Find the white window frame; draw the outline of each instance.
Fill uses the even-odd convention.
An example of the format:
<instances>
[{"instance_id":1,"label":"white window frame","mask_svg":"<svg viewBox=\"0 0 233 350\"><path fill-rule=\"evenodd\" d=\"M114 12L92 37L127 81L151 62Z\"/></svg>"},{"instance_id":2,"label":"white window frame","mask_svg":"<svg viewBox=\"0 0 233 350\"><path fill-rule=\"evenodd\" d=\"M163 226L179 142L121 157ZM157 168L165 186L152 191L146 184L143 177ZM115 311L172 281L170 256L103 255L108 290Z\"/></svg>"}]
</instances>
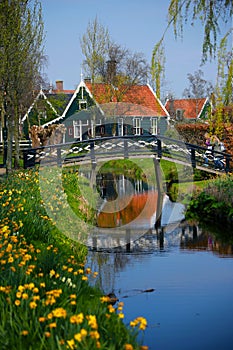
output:
<instances>
[{"instance_id":1,"label":"white window frame","mask_svg":"<svg viewBox=\"0 0 233 350\"><path fill-rule=\"evenodd\" d=\"M80 120L78 121L73 121L73 128L74 138L76 138L82 140L82 121Z\"/></svg>"},{"instance_id":2,"label":"white window frame","mask_svg":"<svg viewBox=\"0 0 233 350\"><path fill-rule=\"evenodd\" d=\"M151 134L153 135L157 135L158 133L158 118L152 117L151 120Z\"/></svg>"},{"instance_id":3,"label":"white window frame","mask_svg":"<svg viewBox=\"0 0 233 350\"><path fill-rule=\"evenodd\" d=\"M137 117L133 119L133 123L134 133L136 135L141 135L141 118Z\"/></svg>"},{"instance_id":4,"label":"white window frame","mask_svg":"<svg viewBox=\"0 0 233 350\"><path fill-rule=\"evenodd\" d=\"M120 136L124 136L124 122L123 118L119 118L118 121L118 135Z\"/></svg>"},{"instance_id":5,"label":"white window frame","mask_svg":"<svg viewBox=\"0 0 233 350\"><path fill-rule=\"evenodd\" d=\"M87 108L87 101L83 99L79 99L79 110L86 110Z\"/></svg>"}]
</instances>

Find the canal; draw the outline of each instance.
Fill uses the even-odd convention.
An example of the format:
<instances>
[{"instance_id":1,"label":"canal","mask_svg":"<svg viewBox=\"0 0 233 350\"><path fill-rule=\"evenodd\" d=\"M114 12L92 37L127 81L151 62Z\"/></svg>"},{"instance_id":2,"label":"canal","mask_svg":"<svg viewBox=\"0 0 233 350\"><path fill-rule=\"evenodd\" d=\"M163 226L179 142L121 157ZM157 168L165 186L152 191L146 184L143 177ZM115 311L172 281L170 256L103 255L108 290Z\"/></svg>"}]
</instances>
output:
<instances>
[{"instance_id":1,"label":"canal","mask_svg":"<svg viewBox=\"0 0 233 350\"><path fill-rule=\"evenodd\" d=\"M104 192L106 211L102 202L98 225L100 231L106 229L110 238L107 245L100 242L103 237L99 234L98 238L89 250L87 265L99 273L98 279L92 282L100 287L104 294L114 293L120 302L124 302L124 321L127 325L138 316L146 317L148 325L145 331L140 334L140 340L152 350L169 350L176 349L185 350L218 349L229 350L233 348L233 246L220 241L209 229L194 225L190 225L184 221L184 207L179 203L172 203L168 197L164 196L160 227L155 228L147 214L153 216L154 211L150 204L146 210L146 220L140 219L135 221L132 206L128 205L129 212L124 208L125 212L121 211L121 215L116 216L111 207L111 203L115 198L111 189L110 194ZM156 200L154 191L142 188L134 193L133 197L135 201L133 207L138 209L138 203L144 201L142 193ZM122 240L117 241L115 235L120 232L122 226L121 234ZM129 218L123 225L124 217ZM108 194L112 197L106 201ZM149 223L147 228L145 222Z\"/></svg>"}]
</instances>

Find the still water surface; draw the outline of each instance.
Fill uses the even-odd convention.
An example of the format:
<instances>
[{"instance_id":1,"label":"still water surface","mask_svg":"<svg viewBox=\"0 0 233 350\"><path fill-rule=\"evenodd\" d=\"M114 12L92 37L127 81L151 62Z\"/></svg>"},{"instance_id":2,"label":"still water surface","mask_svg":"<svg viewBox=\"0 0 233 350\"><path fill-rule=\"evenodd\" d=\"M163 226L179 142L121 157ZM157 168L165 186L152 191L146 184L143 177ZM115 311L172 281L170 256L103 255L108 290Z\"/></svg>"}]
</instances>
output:
<instances>
[{"instance_id":1,"label":"still water surface","mask_svg":"<svg viewBox=\"0 0 233 350\"><path fill-rule=\"evenodd\" d=\"M210 232L197 226L190 226L183 222L183 206L178 203L173 203L166 197L163 209L161 227L156 230L152 227L144 234L126 247L122 246L117 249L103 249L89 252L87 265L100 274L96 282L105 294L114 292L119 300L124 302L125 323L127 324L139 315L147 318L148 326L142 336L143 344L148 346L152 350L203 350L233 350L233 247L216 240Z\"/></svg>"},{"instance_id":2,"label":"still water surface","mask_svg":"<svg viewBox=\"0 0 233 350\"><path fill-rule=\"evenodd\" d=\"M114 292L120 300L124 302L125 320L126 324L138 316L144 316L149 323L144 335L143 343L151 349L163 350L178 349L216 349L229 350L233 348L233 255L211 250L211 243L213 250L215 242L209 243L203 236L203 246L198 241L198 248L181 246L180 244L168 243L161 250L159 242L152 252L119 253L121 252L89 252L89 262L95 270L99 271L99 282L102 289L105 293ZM154 289L154 292L142 292L149 289Z\"/></svg>"}]
</instances>

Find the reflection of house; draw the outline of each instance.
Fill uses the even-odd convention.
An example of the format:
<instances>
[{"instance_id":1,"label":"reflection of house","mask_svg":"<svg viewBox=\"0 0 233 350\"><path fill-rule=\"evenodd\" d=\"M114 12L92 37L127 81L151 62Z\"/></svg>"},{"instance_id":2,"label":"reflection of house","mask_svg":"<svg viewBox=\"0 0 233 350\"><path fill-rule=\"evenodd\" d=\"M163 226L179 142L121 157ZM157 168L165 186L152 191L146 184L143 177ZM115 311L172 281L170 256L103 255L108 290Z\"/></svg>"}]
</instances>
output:
<instances>
[{"instance_id":1,"label":"reflection of house","mask_svg":"<svg viewBox=\"0 0 233 350\"><path fill-rule=\"evenodd\" d=\"M64 124L67 130L65 138L65 142L77 140L81 140L88 137L99 136L134 134L139 135L143 133L164 134L167 126L168 113L149 85L141 85L123 86L116 88L110 84L97 83L92 84L90 80L82 80L78 86L61 116L60 116L42 125L45 127L51 124L58 123Z\"/></svg>"},{"instance_id":2,"label":"reflection of house","mask_svg":"<svg viewBox=\"0 0 233 350\"><path fill-rule=\"evenodd\" d=\"M187 120L206 119L210 110L210 103L208 98L191 98L187 99L168 99L165 104L165 107L168 112L170 116L171 120L176 120L177 122Z\"/></svg>"}]
</instances>

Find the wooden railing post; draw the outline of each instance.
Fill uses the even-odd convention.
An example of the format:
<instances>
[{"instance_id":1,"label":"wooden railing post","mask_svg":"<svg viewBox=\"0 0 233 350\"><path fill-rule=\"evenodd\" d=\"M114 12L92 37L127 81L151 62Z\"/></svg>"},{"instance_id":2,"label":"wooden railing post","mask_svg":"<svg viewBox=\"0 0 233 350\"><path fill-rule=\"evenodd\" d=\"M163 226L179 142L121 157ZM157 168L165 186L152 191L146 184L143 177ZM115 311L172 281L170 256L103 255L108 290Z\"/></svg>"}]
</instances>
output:
<instances>
[{"instance_id":1,"label":"wooden railing post","mask_svg":"<svg viewBox=\"0 0 233 350\"><path fill-rule=\"evenodd\" d=\"M61 167L62 165L61 152L61 148L59 147L57 147L57 166Z\"/></svg>"},{"instance_id":2,"label":"wooden railing post","mask_svg":"<svg viewBox=\"0 0 233 350\"><path fill-rule=\"evenodd\" d=\"M225 172L228 173L230 169L230 155L227 155L226 158L226 163Z\"/></svg>"},{"instance_id":3,"label":"wooden railing post","mask_svg":"<svg viewBox=\"0 0 233 350\"><path fill-rule=\"evenodd\" d=\"M36 153L36 149L27 149L25 150L24 148L23 153L24 170L25 169L32 167L35 167Z\"/></svg>"},{"instance_id":4,"label":"wooden railing post","mask_svg":"<svg viewBox=\"0 0 233 350\"><path fill-rule=\"evenodd\" d=\"M92 189L96 188L95 187L96 181L96 164L97 166L95 155L95 151L94 146L95 148L95 142L93 141L91 141L90 146L91 165L91 175L90 184Z\"/></svg>"},{"instance_id":5,"label":"wooden railing post","mask_svg":"<svg viewBox=\"0 0 233 350\"><path fill-rule=\"evenodd\" d=\"M161 159L162 157L162 143L160 139L157 139L157 148L158 146L157 152L158 158Z\"/></svg>"},{"instance_id":6,"label":"wooden railing post","mask_svg":"<svg viewBox=\"0 0 233 350\"><path fill-rule=\"evenodd\" d=\"M157 202L156 215L155 227L156 229L160 227L161 225L161 220L163 201L164 193L163 188L162 177L160 165L160 160L155 158L153 158L154 164L155 174L156 180L156 184L158 196Z\"/></svg>"},{"instance_id":7,"label":"wooden railing post","mask_svg":"<svg viewBox=\"0 0 233 350\"><path fill-rule=\"evenodd\" d=\"M196 162L195 153L195 149L193 148L191 148L191 163L193 168L196 168Z\"/></svg>"},{"instance_id":8,"label":"wooden railing post","mask_svg":"<svg viewBox=\"0 0 233 350\"><path fill-rule=\"evenodd\" d=\"M128 151L128 140L126 139L124 139L124 159L128 159L129 158Z\"/></svg>"},{"instance_id":9,"label":"wooden railing post","mask_svg":"<svg viewBox=\"0 0 233 350\"><path fill-rule=\"evenodd\" d=\"M91 141L90 146L90 153L91 161L92 165L94 162L96 165L95 151L94 146L95 148L95 142L93 141Z\"/></svg>"}]
</instances>

